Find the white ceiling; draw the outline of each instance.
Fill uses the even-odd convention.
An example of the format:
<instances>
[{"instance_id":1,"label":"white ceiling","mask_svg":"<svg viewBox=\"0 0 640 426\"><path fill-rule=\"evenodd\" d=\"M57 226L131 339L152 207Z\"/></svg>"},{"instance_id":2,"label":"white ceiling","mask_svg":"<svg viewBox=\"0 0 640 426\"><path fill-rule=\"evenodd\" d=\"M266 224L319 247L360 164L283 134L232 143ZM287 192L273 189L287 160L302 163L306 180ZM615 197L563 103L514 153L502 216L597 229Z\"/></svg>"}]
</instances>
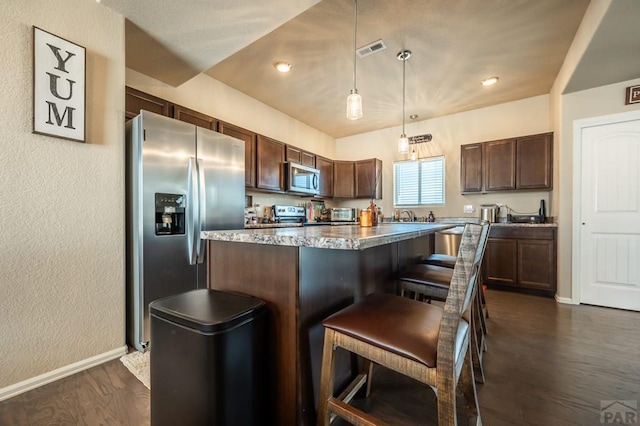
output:
<instances>
[{"instance_id":1,"label":"white ceiling","mask_svg":"<svg viewBox=\"0 0 640 426\"><path fill-rule=\"evenodd\" d=\"M336 138L402 125L402 62L395 57L402 49L414 52L406 64L406 117L415 113L422 120L548 93L549 92L590 1L583 0L358 0L357 47L382 39L387 49L357 60L357 88L363 99L364 118L355 122L345 118L346 98L353 85L353 0L182 0L102 0L103 4L126 17L126 59L128 67L176 87L202 72L230 86ZM614 0L567 88L570 92L640 77L640 36L637 23L640 13L640 0ZM293 69L288 75L277 73L272 65L277 61L291 62ZM499 84L489 88L480 86L480 80L493 75L500 76Z\"/></svg>"}]
</instances>

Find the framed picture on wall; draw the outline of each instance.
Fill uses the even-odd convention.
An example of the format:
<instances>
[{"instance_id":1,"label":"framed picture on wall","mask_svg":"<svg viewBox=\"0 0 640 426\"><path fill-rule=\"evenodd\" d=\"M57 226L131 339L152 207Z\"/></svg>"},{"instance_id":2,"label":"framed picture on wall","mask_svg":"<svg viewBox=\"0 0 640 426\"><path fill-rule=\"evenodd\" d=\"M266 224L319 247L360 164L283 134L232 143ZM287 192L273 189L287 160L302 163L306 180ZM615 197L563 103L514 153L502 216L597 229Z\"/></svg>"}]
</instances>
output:
<instances>
[{"instance_id":1,"label":"framed picture on wall","mask_svg":"<svg viewBox=\"0 0 640 426\"><path fill-rule=\"evenodd\" d=\"M43 134L81 142L85 142L86 96L86 55L85 48L34 26L33 31L33 133Z\"/></svg>"}]
</instances>

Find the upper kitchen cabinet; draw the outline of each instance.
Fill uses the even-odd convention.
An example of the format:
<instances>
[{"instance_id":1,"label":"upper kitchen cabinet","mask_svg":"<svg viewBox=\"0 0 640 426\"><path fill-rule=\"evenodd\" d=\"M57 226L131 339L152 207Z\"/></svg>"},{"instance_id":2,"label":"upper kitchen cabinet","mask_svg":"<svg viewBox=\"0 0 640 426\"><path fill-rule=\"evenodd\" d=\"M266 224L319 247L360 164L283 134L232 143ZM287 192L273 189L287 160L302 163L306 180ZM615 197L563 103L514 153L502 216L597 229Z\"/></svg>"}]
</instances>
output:
<instances>
[{"instance_id":1,"label":"upper kitchen cabinet","mask_svg":"<svg viewBox=\"0 0 640 426\"><path fill-rule=\"evenodd\" d=\"M333 185L334 173L334 161L320 156L315 156L316 163L316 167L320 172L320 179L319 192L318 196L323 197L333 197L334 193Z\"/></svg>"},{"instance_id":2,"label":"upper kitchen cabinet","mask_svg":"<svg viewBox=\"0 0 640 426\"><path fill-rule=\"evenodd\" d=\"M375 158L355 161L355 198L378 199L382 199L382 161Z\"/></svg>"},{"instance_id":3,"label":"upper kitchen cabinet","mask_svg":"<svg viewBox=\"0 0 640 426\"><path fill-rule=\"evenodd\" d=\"M172 116L172 104L165 100L126 86L125 89L125 118L127 120L139 115L140 111L144 110L166 116Z\"/></svg>"},{"instance_id":4,"label":"upper kitchen cabinet","mask_svg":"<svg viewBox=\"0 0 640 426\"><path fill-rule=\"evenodd\" d=\"M201 127L216 131L217 126L217 120L214 118L202 113L183 107L179 105L174 105L173 110L173 118Z\"/></svg>"},{"instance_id":5,"label":"upper kitchen cabinet","mask_svg":"<svg viewBox=\"0 0 640 426\"><path fill-rule=\"evenodd\" d=\"M474 143L476 144L462 145L461 148L461 160L460 164L461 170L461 192L464 193L481 192L483 189L483 164L482 160L483 156L483 143Z\"/></svg>"},{"instance_id":6,"label":"upper kitchen cabinet","mask_svg":"<svg viewBox=\"0 0 640 426\"><path fill-rule=\"evenodd\" d=\"M355 194L355 161L349 161L335 160L333 163L333 194L334 198L354 198Z\"/></svg>"},{"instance_id":7,"label":"upper kitchen cabinet","mask_svg":"<svg viewBox=\"0 0 640 426\"><path fill-rule=\"evenodd\" d=\"M256 185L256 141L257 137L255 133L237 126L222 121L218 121L218 131L223 134L245 141L245 186L253 189Z\"/></svg>"},{"instance_id":8,"label":"upper kitchen cabinet","mask_svg":"<svg viewBox=\"0 0 640 426\"><path fill-rule=\"evenodd\" d=\"M516 173L516 141L513 139L494 141L485 143L484 151L485 191L497 191L512 190L516 189L515 177Z\"/></svg>"},{"instance_id":9,"label":"upper kitchen cabinet","mask_svg":"<svg viewBox=\"0 0 640 426\"><path fill-rule=\"evenodd\" d=\"M256 183L256 188L273 191L284 191L284 172L285 150L285 144L258 134L256 144L256 162L257 166Z\"/></svg>"},{"instance_id":10,"label":"upper kitchen cabinet","mask_svg":"<svg viewBox=\"0 0 640 426\"><path fill-rule=\"evenodd\" d=\"M287 144L285 157L287 162L292 162L315 168L316 166L316 156L311 153Z\"/></svg>"},{"instance_id":11,"label":"upper kitchen cabinet","mask_svg":"<svg viewBox=\"0 0 640 426\"><path fill-rule=\"evenodd\" d=\"M552 189L553 159L552 148L553 150L553 132L543 134L517 138L516 167L516 187L519 189Z\"/></svg>"},{"instance_id":12,"label":"upper kitchen cabinet","mask_svg":"<svg viewBox=\"0 0 640 426\"><path fill-rule=\"evenodd\" d=\"M553 158L552 151L553 133L540 134L466 145L461 145L461 192L465 194L504 191L548 190L552 190L552 170Z\"/></svg>"}]
</instances>

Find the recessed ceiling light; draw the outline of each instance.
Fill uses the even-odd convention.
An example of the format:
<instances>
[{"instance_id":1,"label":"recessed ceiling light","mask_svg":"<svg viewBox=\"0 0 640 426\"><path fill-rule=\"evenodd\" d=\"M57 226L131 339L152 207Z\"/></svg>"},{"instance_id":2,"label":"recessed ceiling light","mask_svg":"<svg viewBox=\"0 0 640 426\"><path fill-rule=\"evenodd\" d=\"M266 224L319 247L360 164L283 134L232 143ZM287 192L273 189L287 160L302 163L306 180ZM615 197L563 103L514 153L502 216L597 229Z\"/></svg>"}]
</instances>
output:
<instances>
[{"instance_id":1,"label":"recessed ceiling light","mask_svg":"<svg viewBox=\"0 0 640 426\"><path fill-rule=\"evenodd\" d=\"M493 77L487 78L482 80L481 83L484 86L490 86L496 84L499 79L497 76L495 76Z\"/></svg>"},{"instance_id":2,"label":"recessed ceiling light","mask_svg":"<svg viewBox=\"0 0 640 426\"><path fill-rule=\"evenodd\" d=\"M417 119L418 117L418 115L416 114L412 114L408 117L411 119Z\"/></svg>"},{"instance_id":3,"label":"recessed ceiling light","mask_svg":"<svg viewBox=\"0 0 640 426\"><path fill-rule=\"evenodd\" d=\"M291 64L284 62L278 62L274 64L274 66L276 69L278 71L282 73L286 73L290 71L292 67L291 68Z\"/></svg>"}]
</instances>

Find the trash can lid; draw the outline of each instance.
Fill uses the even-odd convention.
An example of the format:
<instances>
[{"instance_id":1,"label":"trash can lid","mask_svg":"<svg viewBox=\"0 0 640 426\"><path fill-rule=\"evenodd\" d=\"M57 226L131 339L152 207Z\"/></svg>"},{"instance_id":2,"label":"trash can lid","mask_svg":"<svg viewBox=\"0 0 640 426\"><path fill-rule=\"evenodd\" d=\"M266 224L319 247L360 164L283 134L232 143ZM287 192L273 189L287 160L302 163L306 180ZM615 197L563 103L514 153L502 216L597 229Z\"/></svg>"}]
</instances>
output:
<instances>
[{"instance_id":1,"label":"trash can lid","mask_svg":"<svg viewBox=\"0 0 640 426\"><path fill-rule=\"evenodd\" d=\"M257 315L259 310L265 307L264 301L254 297L237 293L232 293L209 289L198 289L158 299L150 303L149 310L151 314L202 332L217 332L231 328Z\"/></svg>"}]
</instances>

